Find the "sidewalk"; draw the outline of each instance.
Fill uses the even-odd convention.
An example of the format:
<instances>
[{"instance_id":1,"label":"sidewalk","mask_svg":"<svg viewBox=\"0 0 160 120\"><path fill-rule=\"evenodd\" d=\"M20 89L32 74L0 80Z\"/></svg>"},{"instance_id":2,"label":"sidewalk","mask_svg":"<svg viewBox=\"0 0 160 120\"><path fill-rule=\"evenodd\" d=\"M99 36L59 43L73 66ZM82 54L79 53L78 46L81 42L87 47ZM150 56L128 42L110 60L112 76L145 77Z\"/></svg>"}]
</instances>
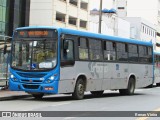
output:
<instances>
[{"instance_id":1,"label":"sidewalk","mask_svg":"<svg viewBox=\"0 0 160 120\"><path fill-rule=\"evenodd\" d=\"M0 90L0 101L11 100L19 99L22 98L31 97L31 95L22 91L11 91L7 89L5 90Z\"/></svg>"}]
</instances>

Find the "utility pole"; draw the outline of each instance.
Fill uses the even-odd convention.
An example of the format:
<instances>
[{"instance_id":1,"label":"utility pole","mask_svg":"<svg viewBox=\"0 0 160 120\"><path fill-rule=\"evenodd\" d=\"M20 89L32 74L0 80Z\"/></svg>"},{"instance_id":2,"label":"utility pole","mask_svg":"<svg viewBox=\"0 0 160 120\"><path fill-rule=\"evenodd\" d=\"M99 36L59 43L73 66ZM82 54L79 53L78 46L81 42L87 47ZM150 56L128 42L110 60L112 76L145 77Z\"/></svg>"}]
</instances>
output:
<instances>
[{"instance_id":1,"label":"utility pole","mask_svg":"<svg viewBox=\"0 0 160 120\"><path fill-rule=\"evenodd\" d=\"M102 0L100 0L100 4L99 15L99 31L98 31L101 35L101 28L102 16Z\"/></svg>"}]
</instances>

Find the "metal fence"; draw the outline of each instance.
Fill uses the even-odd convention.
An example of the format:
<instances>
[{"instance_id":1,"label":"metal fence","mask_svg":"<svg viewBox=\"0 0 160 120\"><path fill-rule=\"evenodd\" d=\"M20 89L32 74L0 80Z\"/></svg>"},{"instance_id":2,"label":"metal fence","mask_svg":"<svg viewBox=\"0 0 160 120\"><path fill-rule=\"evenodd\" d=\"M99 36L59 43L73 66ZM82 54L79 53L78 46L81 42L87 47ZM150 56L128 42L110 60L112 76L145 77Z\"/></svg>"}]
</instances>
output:
<instances>
[{"instance_id":1,"label":"metal fence","mask_svg":"<svg viewBox=\"0 0 160 120\"><path fill-rule=\"evenodd\" d=\"M9 61L9 53L3 54L3 51L0 51L0 87L4 87L8 85L9 71L9 63L8 65Z\"/></svg>"}]
</instances>

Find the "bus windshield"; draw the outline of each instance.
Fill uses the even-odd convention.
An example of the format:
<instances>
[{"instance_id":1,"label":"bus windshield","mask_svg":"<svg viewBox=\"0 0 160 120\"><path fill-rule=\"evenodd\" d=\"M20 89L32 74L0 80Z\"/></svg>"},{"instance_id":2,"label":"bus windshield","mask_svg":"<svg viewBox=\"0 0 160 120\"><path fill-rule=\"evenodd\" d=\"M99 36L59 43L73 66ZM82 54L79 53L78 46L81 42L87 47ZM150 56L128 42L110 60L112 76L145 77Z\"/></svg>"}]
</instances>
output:
<instances>
[{"instance_id":1,"label":"bus windshield","mask_svg":"<svg viewBox=\"0 0 160 120\"><path fill-rule=\"evenodd\" d=\"M52 37L35 37L37 38L30 37L17 37L16 34L12 43L12 48L11 55L12 53L11 62L11 67L16 69L25 70L34 70L32 71L41 70L45 70L52 69L56 66L57 62L57 41L56 36Z\"/></svg>"}]
</instances>

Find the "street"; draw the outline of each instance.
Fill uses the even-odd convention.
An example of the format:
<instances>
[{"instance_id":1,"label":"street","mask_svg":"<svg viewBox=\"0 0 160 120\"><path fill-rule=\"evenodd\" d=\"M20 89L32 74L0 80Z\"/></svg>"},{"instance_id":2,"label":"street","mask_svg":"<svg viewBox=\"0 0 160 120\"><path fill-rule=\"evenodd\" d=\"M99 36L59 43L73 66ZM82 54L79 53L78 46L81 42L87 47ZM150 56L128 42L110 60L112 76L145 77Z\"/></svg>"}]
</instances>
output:
<instances>
[{"instance_id":1,"label":"street","mask_svg":"<svg viewBox=\"0 0 160 120\"><path fill-rule=\"evenodd\" d=\"M71 96L72 95L56 95L44 96L42 100L37 100L32 97L16 99L1 101L0 102L0 111L108 111L116 111L114 112L122 111L126 111L122 114L127 114L127 111L155 111L160 111L160 105L159 101L160 97L160 87L153 87L155 88L150 88L136 89L135 94L136 95L130 96L121 96L118 91L105 91L105 92L102 97L95 97L88 92L85 94L85 98L82 100L73 100ZM128 118L129 117L110 116L110 119L115 119L119 120L120 119L125 120L123 119L130 120L153 120L157 119L158 120L160 118L154 117L148 118L147 116L146 118L140 117L134 117L132 116ZM63 116L61 117L59 116L55 119L62 119L67 120L74 119L78 120L83 118L78 118L82 115L78 116L72 117L67 117ZM103 116L99 118L95 117L90 117L84 119L103 119L107 120ZM96 112L98 117L98 113L100 113L101 112ZM96 113L94 113L94 116L96 116Z\"/></svg>"}]
</instances>

